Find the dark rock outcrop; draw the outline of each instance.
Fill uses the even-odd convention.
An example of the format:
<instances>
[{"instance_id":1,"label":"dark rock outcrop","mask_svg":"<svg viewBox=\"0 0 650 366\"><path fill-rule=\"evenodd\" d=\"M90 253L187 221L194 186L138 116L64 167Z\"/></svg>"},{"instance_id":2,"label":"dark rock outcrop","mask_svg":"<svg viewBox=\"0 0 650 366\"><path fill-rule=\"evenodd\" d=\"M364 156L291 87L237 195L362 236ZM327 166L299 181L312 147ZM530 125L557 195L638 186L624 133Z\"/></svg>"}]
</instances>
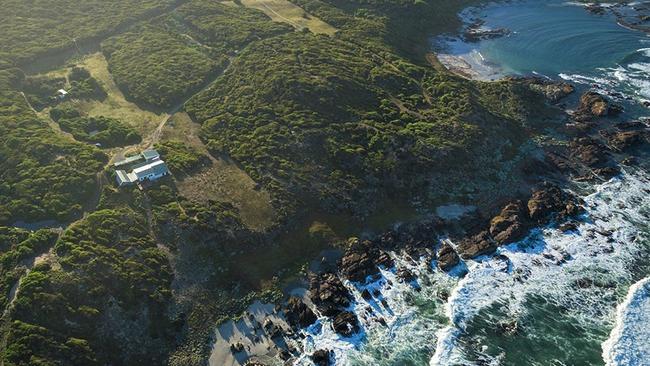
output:
<instances>
[{"instance_id":1,"label":"dark rock outcrop","mask_svg":"<svg viewBox=\"0 0 650 366\"><path fill-rule=\"evenodd\" d=\"M483 254L487 254L492 252L498 247L497 243L491 236L487 231L482 231L481 233L465 239L461 241L458 245L458 249L460 256L464 259L469 259Z\"/></svg>"},{"instance_id":2,"label":"dark rock outcrop","mask_svg":"<svg viewBox=\"0 0 650 366\"><path fill-rule=\"evenodd\" d=\"M349 337L359 331L359 323L357 318L355 314L351 312L347 311L343 311L334 317L332 325L333 328L336 333L345 337Z\"/></svg>"},{"instance_id":3,"label":"dark rock outcrop","mask_svg":"<svg viewBox=\"0 0 650 366\"><path fill-rule=\"evenodd\" d=\"M443 242L438 252L438 266L441 270L445 271L449 270L459 263L460 259L458 255L451 245L446 242Z\"/></svg>"},{"instance_id":4,"label":"dark rock outcrop","mask_svg":"<svg viewBox=\"0 0 650 366\"><path fill-rule=\"evenodd\" d=\"M551 151L547 151L545 154L545 161L551 166L555 168L561 172L566 173L570 172L574 170L570 159L566 156L557 152Z\"/></svg>"},{"instance_id":5,"label":"dark rock outcrop","mask_svg":"<svg viewBox=\"0 0 650 366\"><path fill-rule=\"evenodd\" d=\"M590 168L596 168L603 167L610 159L609 153L604 145L597 140L590 137L584 137L582 138L575 139L569 144L570 152L570 156Z\"/></svg>"},{"instance_id":6,"label":"dark rock outcrop","mask_svg":"<svg viewBox=\"0 0 650 366\"><path fill-rule=\"evenodd\" d=\"M529 86L532 90L542 94L548 100L553 103L557 102L571 94L575 91L575 87L569 83L563 82L557 82L545 79L539 78L527 78L526 80Z\"/></svg>"},{"instance_id":7,"label":"dark rock outcrop","mask_svg":"<svg viewBox=\"0 0 650 366\"><path fill-rule=\"evenodd\" d=\"M609 179L620 174L620 170L618 167L614 166L607 166L609 167L605 167L592 170L596 175L604 179Z\"/></svg>"},{"instance_id":8,"label":"dark rock outcrop","mask_svg":"<svg viewBox=\"0 0 650 366\"><path fill-rule=\"evenodd\" d=\"M485 21L481 19L476 19L473 23L469 24L467 28L464 33L464 39L468 42L477 42L481 40L491 39L503 37L511 33L508 29L502 28L492 29L484 27Z\"/></svg>"},{"instance_id":9,"label":"dark rock outcrop","mask_svg":"<svg viewBox=\"0 0 650 366\"><path fill-rule=\"evenodd\" d=\"M410 282L414 281L417 277L408 269L403 267L399 269L398 270L396 274L397 278L402 282Z\"/></svg>"},{"instance_id":10,"label":"dark rock outcrop","mask_svg":"<svg viewBox=\"0 0 650 366\"><path fill-rule=\"evenodd\" d=\"M313 361L315 365L320 366L330 366L331 352L330 350L326 350L320 349L321 350L316 350L311 356L311 360Z\"/></svg>"},{"instance_id":11,"label":"dark rock outcrop","mask_svg":"<svg viewBox=\"0 0 650 366\"><path fill-rule=\"evenodd\" d=\"M234 354L242 352L245 350L245 346L240 342L229 345L231 346L230 347L230 351Z\"/></svg>"},{"instance_id":12,"label":"dark rock outcrop","mask_svg":"<svg viewBox=\"0 0 650 366\"><path fill-rule=\"evenodd\" d=\"M310 284L310 297L313 302L324 315L329 316L334 316L342 311L342 308L349 306L352 297L347 289L336 275L331 273L326 273L324 274L311 276Z\"/></svg>"},{"instance_id":13,"label":"dark rock outcrop","mask_svg":"<svg viewBox=\"0 0 650 366\"><path fill-rule=\"evenodd\" d=\"M607 137L609 145L616 150L622 152L639 146L647 142L648 135L646 131L634 130L632 131L621 131L610 134Z\"/></svg>"},{"instance_id":14,"label":"dark rock outcrop","mask_svg":"<svg viewBox=\"0 0 650 366\"><path fill-rule=\"evenodd\" d=\"M566 204L566 200L564 192L557 186L550 184L545 184L542 188L535 191L533 193L527 204L529 217L533 220L540 222L548 218L551 214L559 212L563 210Z\"/></svg>"},{"instance_id":15,"label":"dark rock outcrop","mask_svg":"<svg viewBox=\"0 0 650 366\"><path fill-rule=\"evenodd\" d=\"M303 328L308 326L314 323L318 319L314 313L300 298L296 297L291 297L287 302L285 306L285 316L289 324L294 327L298 327Z\"/></svg>"},{"instance_id":16,"label":"dark rock outcrop","mask_svg":"<svg viewBox=\"0 0 650 366\"><path fill-rule=\"evenodd\" d=\"M367 277L378 273L378 268L368 252L351 252L353 253L348 253L341 258L340 269L342 274L351 281L360 282L364 282Z\"/></svg>"},{"instance_id":17,"label":"dark rock outcrop","mask_svg":"<svg viewBox=\"0 0 650 366\"><path fill-rule=\"evenodd\" d=\"M500 213L491 220L489 232L497 243L502 244L519 240L526 234L528 217L525 205L520 201L515 201L504 207Z\"/></svg>"},{"instance_id":18,"label":"dark rock outcrop","mask_svg":"<svg viewBox=\"0 0 650 366\"><path fill-rule=\"evenodd\" d=\"M362 291L362 298L368 301L372 299L372 295L367 288Z\"/></svg>"},{"instance_id":19,"label":"dark rock outcrop","mask_svg":"<svg viewBox=\"0 0 650 366\"><path fill-rule=\"evenodd\" d=\"M581 96L580 101L580 105L574 113L573 118L578 121L589 121L595 118L615 115L621 112L622 108L615 104L610 103L605 97L598 93L593 91L588 91Z\"/></svg>"},{"instance_id":20,"label":"dark rock outcrop","mask_svg":"<svg viewBox=\"0 0 650 366\"><path fill-rule=\"evenodd\" d=\"M602 5L589 3L585 7L585 9L589 12L596 15L603 15L606 13L605 9Z\"/></svg>"},{"instance_id":21,"label":"dark rock outcrop","mask_svg":"<svg viewBox=\"0 0 650 366\"><path fill-rule=\"evenodd\" d=\"M378 266L382 266L388 268L394 265L393 261L387 253L379 249L377 245L370 241L361 241L356 238L351 238L348 242L348 247L344 255L340 260L339 267L342 274L349 280L357 282L364 283L368 277L378 274L379 270Z\"/></svg>"},{"instance_id":22,"label":"dark rock outcrop","mask_svg":"<svg viewBox=\"0 0 650 366\"><path fill-rule=\"evenodd\" d=\"M534 191L527 204L528 212L530 219L538 223L545 223L554 215L563 220L580 214L584 211L575 197L561 190L558 186L548 183L544 183L540 188Z\"/></svg>"}]
</instances>

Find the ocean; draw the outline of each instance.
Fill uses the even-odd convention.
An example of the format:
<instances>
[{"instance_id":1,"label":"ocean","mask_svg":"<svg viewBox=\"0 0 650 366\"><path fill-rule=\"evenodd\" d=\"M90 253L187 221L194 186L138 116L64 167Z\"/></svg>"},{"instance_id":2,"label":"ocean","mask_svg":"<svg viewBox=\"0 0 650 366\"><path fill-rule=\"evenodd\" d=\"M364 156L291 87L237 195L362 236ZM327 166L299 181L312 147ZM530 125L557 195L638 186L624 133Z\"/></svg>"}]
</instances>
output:
<instances>
[{"instance_id":1,"label":"ocean","mask_svg":"<svg viewBox=\"0 0 650 366\"><path fill-rule=\"evenodd\" d=\"M325 317L304 332L302 345L307 353L317 349L332 349L337 365L650 365L650 179L648 159L644 158L637 168L624 168L621 175L606 182L583 184L574 192L584 199L586 212L576 230L564 232L550 226L533 229L525 240L498 249L497 255L469 260L450 274L435 270L435 264L394 255L397 262L418 275L418 285L400 282L394 272L382 271L382 279L363 287L347 282L356 299L352 309L363 322L363 331L352 339L339 338L331 329ZM620 27L612 15L593 15L578 4L551 0L498 2L467 10L461 15L469 20L482 19L488 29L506 28L511 32L505 37L468 43L453 35L438 37L431 42L438 53L462 59L478 71L478 78L488 80L510 75L536 75L574 83L581 91L593 88L626 107L621 120L639 119L650 115L645 103L650 99L650 39L645 33ZM364 288L381 290L384 299L366 301L360 295ZM310 365L309 357L305 354L296 364Z\"/></svg>"}]
</instances>

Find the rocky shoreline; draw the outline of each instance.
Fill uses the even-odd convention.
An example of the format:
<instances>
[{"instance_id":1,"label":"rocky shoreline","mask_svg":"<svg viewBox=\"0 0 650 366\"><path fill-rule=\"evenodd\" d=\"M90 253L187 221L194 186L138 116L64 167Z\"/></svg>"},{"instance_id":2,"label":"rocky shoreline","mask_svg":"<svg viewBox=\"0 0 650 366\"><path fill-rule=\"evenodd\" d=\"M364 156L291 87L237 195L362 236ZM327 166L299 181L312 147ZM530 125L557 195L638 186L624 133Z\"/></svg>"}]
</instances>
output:
<instances>
[{"instance_id":1,"label":"rocky shoreline","mask_svg":"<svg viewBox=\"0 0 650 366\"><path fill-rule=\"evenodd\" d=\"M590 3L585 5L586 10L595 15L604 15L610 12L616 17L618 23L622 26L631 29L641 31L646 33L650 33L650 3L646 2L619 2L621 3L606 4Z\"/></svg>"},{"instance_id":2,"label":"rocky shoreline","mask_svg":"<svg viewBox=\"0 0 650 366\"><path fill-rule=\"evenodd\" d=\"M566 115L567 121L559 130L566 138L564 142L543 146L543 156L530 161L531 175L538 177L529 195L524 197L515 197L504 205L496 215L488 216L479 212L468 214L456 220L446 220L434 215L417 223L405 224L369 239L350 238L346 242L338 259L322 258L319 269L308 274L308 289L303 296L289 296L283 305L276 306L274 315L286 320L287 327L264 323L263 328L270 338L283 340L275 343L275 357L288 365L306 351L294 347L304 336L302 330L319 324L318 319L324 317L330 318L332 330L342 338L351 338L363 333L363 323L371 320L386 327L386 321L370 307L366 308L362 319L351 310L354 299L346 284L356 286L364 300L371 300L384 307L388 306L380 290L369 291L367 284L383 280L379 268L394 272L399 281L411 285L414 291L419 291L418 277L407 268L396 264L394 257L398 255L414 263L426 263L430 271L454 272L463 277L463 261L491 255L501 246L520 241L534 228L553 225L564 231L575 230L583 212L582 201L571 192L572 182L603 181L619 174L621 164L630 165L635 163L635 153L648 144L650 137L650 129L644 121L614 121L623 108L595 91L586 91L579 99L577 106ZM571 84L538 78L521 78L511 80L526 85L543 96L552 104L561 103L576 90ZM335 364L333 353L330 349L315 349L308 354L314 364L322 366ZM264 365L255 354L246 354L244 365ZM233 354L246 353L241 345L233 344L231 350ZM560 265L569 258L559 258L556 264Z\"/></svg>"}]
</instances>

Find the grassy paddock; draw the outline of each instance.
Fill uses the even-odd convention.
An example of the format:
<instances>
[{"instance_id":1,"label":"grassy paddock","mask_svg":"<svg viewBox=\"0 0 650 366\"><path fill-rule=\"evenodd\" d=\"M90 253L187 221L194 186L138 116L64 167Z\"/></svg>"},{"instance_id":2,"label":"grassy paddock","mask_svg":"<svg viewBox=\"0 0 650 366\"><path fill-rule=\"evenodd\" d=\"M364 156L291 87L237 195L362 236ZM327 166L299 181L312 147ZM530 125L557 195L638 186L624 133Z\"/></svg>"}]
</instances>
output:
<instances>
[{"instance_id":1,"label":"grassy paddock","mask_svg":"<svg viewBox=\"0 0 650 366\"><path fill-rule=\"evenodd\" d=\"M286 23L300 30L305 28L316 34L323 34L331 36L335 34L338 30L336 28L320 19L308 13L303 9L296 5L286 0L242 0L241 2L244 6L260 10L266 14L275 21Z\"/></svg>"},{"instance_id":2,"label":"grassy paddock","mask_svg":"<svg viewBox=\"0 0 650 366\"><path fill-rule=\"evenodd\" d=\"M242 220L248 227L257 230L263 230L274 224L275 214L269 193L263 189L259 189L254 181L237 165L230 161L217 157L212 157L198 136L200 126L192 121L186 113L176 113L162 132L162 141L180 141L211 158L211 163L209 167L193 174L177 182L177 187L183 196L196 201L205 203L210 200L229 202L239 209Z\"/></svg>"},{"instance_id":3,"label":"grassy paddock","mask_svg":"<svg viewBox=\"0 0 650 366\"><path fill-rule=\"evenodd\" d=\"M154 130L162 119L166 117L166 113L157 113L150 111L144 110L134 103L127 101L123 94L115 83L112 76L109 71L107 62L102 53L95 53L81 60L78 65L87 69L95 79L97 79L107 92L108 96L104 101L80 101L75 103L78 108L90 116L105 116L121 120L129 124L137 130L140 134L144 136Z\"/></svg>"}]
</instances>

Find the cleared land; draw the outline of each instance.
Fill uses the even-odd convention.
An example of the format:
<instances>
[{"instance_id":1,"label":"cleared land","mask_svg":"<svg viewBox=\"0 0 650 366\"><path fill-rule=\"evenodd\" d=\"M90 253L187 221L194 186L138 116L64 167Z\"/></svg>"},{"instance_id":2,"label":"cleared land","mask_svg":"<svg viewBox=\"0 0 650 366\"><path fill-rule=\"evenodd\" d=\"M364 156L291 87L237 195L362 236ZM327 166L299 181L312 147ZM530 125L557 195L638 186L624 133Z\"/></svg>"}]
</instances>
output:
<instances>
[{"instance_id":1,"label":"cleared land","mask_svg":"<svg viewBox=\"0 0 650 366\"><path fill-rule=\"evenodd\" d=\"M102 53L95 53L82 60L78 65L87 69L95 79L97 79L107 92L108 96L104 101L80 101L74 103L78 108L90 116L104 116L119 119L131 125L143 136L145 136L156 128L161 120L167 116L165 113L157 114L153 112L144 110L137 106L137 105L126 100L123 94L115 83L108 69L107 61Z\"/></svg>"},{"instance_id":2,"label":"cleared land","mask_svg":"<svg viewBox=\"0 0 650 366\"><path fill-rule=\"evenodd\" d=\"M241 2L244 6L257 9L262 11L270 17L274 21L287 23L299 30L306 28L316 34L321 34L332 35L338 32L336 28L318 18L306 12L300 7L286 0L242 0Z\"/></svg>"},{"instance_id":3,"label":"cleared land","mask_svg":"<svg viewBox=\"0 0 650 366\"><path fill-rule=\"evenodd\" d=\"M271 198L268 192L258 188L255 182L241 169L233 162L220 158L212 157L198 136L200 126L192 121L186 113L177 113L170 120L163 130L161 139L181 141L193 147L211 158L211 166L177 182L177 186L182 195L187 198L198 202L205 203L210 200L229 202L239 209L242 220L249 228L256 230L264 230L272 224L275 214L270 202Z\"/></svg>"}]
</instances>

